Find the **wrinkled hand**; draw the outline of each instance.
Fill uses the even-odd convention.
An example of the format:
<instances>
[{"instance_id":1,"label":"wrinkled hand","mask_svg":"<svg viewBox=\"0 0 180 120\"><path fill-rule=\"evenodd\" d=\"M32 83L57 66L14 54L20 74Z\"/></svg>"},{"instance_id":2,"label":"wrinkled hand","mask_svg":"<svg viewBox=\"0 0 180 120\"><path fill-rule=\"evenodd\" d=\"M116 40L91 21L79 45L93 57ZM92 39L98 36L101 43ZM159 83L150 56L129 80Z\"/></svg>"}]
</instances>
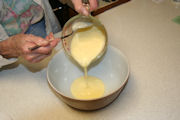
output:
<instances>
[{"instance_id":1,"label":"wrinkled hand","mask_svg":"<svg viewBox=\"0 0 180 120\"><path fill-rule=\"evenodd\" d=\"M74 5L75 9L77 12L87 16L88 14L89 16L89 13L86 7L83 5L82 0L72 0L72 1ZM98 4L97 0L89 0L90 10L91 11L96 10L98 6Z\"/></svg>"},{"instance_id":2,"label":"wrinkled hand","mask_svg":"<svg viewBox=\"0 0 180 120\"><path fill-rule=\"evenodd\" d=\"M9 42L10 42L11 49L10 50L10 57L16 57L21 56L28 61L34 63L38 62L42 60L51 54L51 53L53 49L58 43L60 40L61 39L54 38L53 34L51 32L46 38L46 39L29 34L19 34L12 37ZM28 49L38 45L38 46L42 46L41 47L35 50L31 51L32 50Z\"/></svg>"}]
</instances>

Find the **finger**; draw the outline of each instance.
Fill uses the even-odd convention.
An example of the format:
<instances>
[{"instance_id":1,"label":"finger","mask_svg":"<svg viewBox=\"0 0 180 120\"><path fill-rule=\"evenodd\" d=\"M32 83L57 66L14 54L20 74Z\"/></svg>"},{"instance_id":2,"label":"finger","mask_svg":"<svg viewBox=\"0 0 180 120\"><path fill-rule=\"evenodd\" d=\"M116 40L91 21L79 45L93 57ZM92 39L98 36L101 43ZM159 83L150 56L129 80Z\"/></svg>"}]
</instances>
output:
<instances>
[{"instance_id":1,"label":"finger","mask_svg":"<svg viewBox=\"0 0 180 120\"><path fill-rule=\"evenodd\" d=\"M50 39L51 33L49 33L46 37L45 39L48 41L50 41Z\"/></svg>"},{"instance_id":2,"label":"finger","mask_svg":"<svg viewBox=\"0 0 180 120\"><path fill-rule=\"evenodd\" d=\"M40 54L26 54L21 56L26 60L30 62L33 62L34 59L42 55Z\"/></svg>"},{"instance_id":3,"label":"finger","mask_svg":"<svg viewBox=\"0 0 180 120\"><path fill-rule=\"evenodd\" d=\"M38 57L37 57L34 59L33 59L32 63L36 63L41 61L50 55L42 55Z\"/></svg>"},{"instance_id":4,"label":"finger","mask_svg":"<svg viewBox=\"0 0 180 120\"><path fill-rule=\"evenodd\" d=\"M81 12L81 9L83 5L81 0L72 0L73 4L75 8L75 9L78 13Z\"/></svg>"},{"instance_id":5,"label":"finger","mask_svg":"<svg viewBox=\"0 0 180 120\"><path fill-rule=\"evenodd\" d=\"M53 48L58 44L61 39L60 38L56 38L52 41L51 42L50 44L51 46Z\"/></svg>"},{"instance_id":6,"label":"finger","mask_svg":"<svg viewBox=\"0 0 180 120\"><path fill-rule=\"evenodd\" d=\"M53 48L57 46L56 45L60 42L61 39L60 38L56 38L50 42L50 45L44 47L40 47L37 49L32 51L33 53L40 54L47 54L51 53Z\"/></svg>"},{"instance_id":7,"label":"finger","mask_svg":"<svg viewBox=\"0 0 180 120\"><path fill-rule=\"evenodd\" d=\"M59 43L61 39L60 38L56 38L52 41L51 41L50 45L45 47L41 47L34 51L34 53L42 54L46 54L46 55L51 53L54 47L56 47L58 43Z\"/></svg>"},{"instance_id":8,"label":"finger","mask_svg":"<svg viewBox=\"0 0 180 120\"><path fill-rule=\"evenodd\" d=\"M23 45L21 49L21 54L29 54L33 52L30 50L38 45L32 42L25 42L27 43Z\"/></svg>"},{"instance_id":9,"label":"finger","mask_svg":"<svg viewBox=\"0 0 180 120\"><path fill-rule=\"evenodd\" d=\"M49 39L49 35L47 35L45 39L48 40Z\"/></svg>"},{"instance_id":10,"label":"finger","mask_svg":"<svg viewBox=\"0 0 180 120\"><path fill-rule=\"evenodd\" d=\"M49 45L50 42L47 40L37 36L31 35L29 35L28 42L32 42L36 44L37 45L41 46L45 46Z\"/></svg>"},{"instance_id":11,"label":"finger","mask_svg":"<svg viewBox=\"0 0 180 120\"><path fill-rule=\"evenodd\" d=\"M41 47L37 49L32 51L32 53L37 54L44 54L45 55L50 54L53 48L53 47L50 46L52 45L49 45L45 47Z\"/></svg>"},{"instance_id":12,"label":"finger","mask_svg":"<svg viewBox=\"0 0 180 120\"><path fill-rule=\"evenodd\" d=\"M89 14L89 13L88 9L84 6L82 6L81 11L82 14L86 16L90 15Z\"/></svg>"},{"instance_id":13,"label":"finger","mask_svg":"<svg viewBox=\"0 0 180 120\"><path fill-rule=\"evenodd\" d=\"M52 31L49 35L49 40L51 41L55 39L53 34Z\"/></svg>"},{"instance_id":14,"label":"finger","mask_svg":"<svg viewBox=\"0 0 180 120\"><path fill-rule=\"evenodd\" d=\"M90 6L90 10L92 11L97 9L98 5L98 4L97 0L89 0Z\"/></svg>"}]
</instances>

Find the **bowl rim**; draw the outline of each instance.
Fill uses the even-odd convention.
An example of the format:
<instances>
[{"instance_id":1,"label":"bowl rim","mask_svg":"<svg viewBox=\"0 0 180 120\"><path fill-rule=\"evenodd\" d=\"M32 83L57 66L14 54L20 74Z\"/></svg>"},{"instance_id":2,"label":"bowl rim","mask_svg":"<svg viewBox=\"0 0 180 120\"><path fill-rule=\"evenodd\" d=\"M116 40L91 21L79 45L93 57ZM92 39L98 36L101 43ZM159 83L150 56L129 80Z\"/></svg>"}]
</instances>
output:
<instances>
[{"instance_id":1,"label":"bowl rim","mask_svg":"<svg viewBox=\"0 0 180 120\"><path fill-rule=\"evenodd\" d=\"M127 58L121 51L121 50L111 45L108 45L108 47L112 47L111 48L116 50L123 58L126 62L127 64L127 74L122 84L122 85L112 92L108 93L108 94L98 98L90 99L81 99L73 98L63 94L63 93L58 90L54 86L51 82L49 76L49 67L51 63L51 60L50 63L48 64L47 71L47 80L51 88L57 93L64 97L72 100L85 102L94 101L98 100L103 99L115 93L121 89L121 88L125 86L128 81L129 75L130 74L129 69L129 63ZM63 52L62 48L57 54L60 54L60 52Z\"/></svg>"}]
</instances>

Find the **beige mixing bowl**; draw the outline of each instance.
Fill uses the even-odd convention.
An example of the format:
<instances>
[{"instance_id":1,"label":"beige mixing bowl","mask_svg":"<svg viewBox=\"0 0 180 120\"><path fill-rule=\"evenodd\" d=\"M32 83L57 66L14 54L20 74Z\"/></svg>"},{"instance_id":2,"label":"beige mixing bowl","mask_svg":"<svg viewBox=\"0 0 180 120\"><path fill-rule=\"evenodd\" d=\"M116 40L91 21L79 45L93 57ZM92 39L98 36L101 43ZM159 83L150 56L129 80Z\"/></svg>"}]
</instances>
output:
<instances>
[{"instance_id":1,"label":"beige mixing bowl","mask_svg":"<svg viewBox=\"0 0 180 120\"><path fill-rule=\"evenodd\" d=\"M93 110L101 108L111 103L120 93L126 84L128 80L129 70L128 63L126 58L121 52L121 51L116 48L112 46L107 46L107 51L101 62L95 66L90 68L88 72L88 75L94 76L100 79L104 82L105 86L105 91L104 96L100 97L102 98L87 100L82 100L74 98L71 93L70 88L73 81L74 80L79 77L83 75L83 71L69 60L63 50L56 54L50 62L47 69L47 79L50 86L57 96L63 101L67 104L75 108L82 110Z\"/></svg>"}]
</instances>

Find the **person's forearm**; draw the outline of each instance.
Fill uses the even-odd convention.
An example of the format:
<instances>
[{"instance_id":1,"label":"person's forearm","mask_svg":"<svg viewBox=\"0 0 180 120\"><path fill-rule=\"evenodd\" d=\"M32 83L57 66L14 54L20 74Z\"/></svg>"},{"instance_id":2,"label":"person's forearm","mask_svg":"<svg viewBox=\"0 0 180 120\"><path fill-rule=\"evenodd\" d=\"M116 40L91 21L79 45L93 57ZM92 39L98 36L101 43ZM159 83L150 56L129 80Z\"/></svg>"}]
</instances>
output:
<instances>
[{"instance_id":1,"label":"person's forearm","mask_svg":"<svg viewBox=\"0 0 180 120\"><path fill-rule=\"evenodd\" d=\"M19 57L15 54L11 54L14 53L15 53L16 49L12 48L13 47L11 41L12 41L12 37L9 38L5 40L1 41L0 42L0 55L1 55L5 58L14 58Z\"/></svg>"}]
</instances>

